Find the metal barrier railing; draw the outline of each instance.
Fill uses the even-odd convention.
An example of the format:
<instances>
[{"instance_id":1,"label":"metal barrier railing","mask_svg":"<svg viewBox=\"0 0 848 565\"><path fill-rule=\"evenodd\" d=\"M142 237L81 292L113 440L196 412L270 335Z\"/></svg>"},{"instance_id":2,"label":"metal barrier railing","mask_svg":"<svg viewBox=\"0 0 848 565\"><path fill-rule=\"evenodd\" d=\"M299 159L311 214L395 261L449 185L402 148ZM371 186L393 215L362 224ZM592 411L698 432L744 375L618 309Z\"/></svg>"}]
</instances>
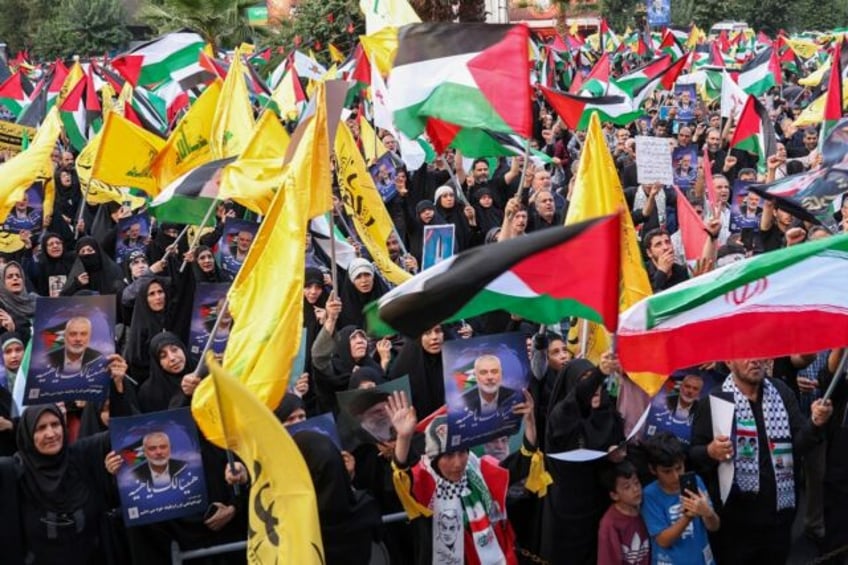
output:
<instances>
[{"instance_id":1,"label":"metal barrier railing","mask_svg":"<svg viewBox=\"0 0 848 565\"><path fill-rule=\"evenodd\" d=\"M177 543L172 541L171 548L171 561L172 565L182 565L184 561L239 551L244 551L246 548L246 541L240 541L203 548L185 551L181 551ZM382 515L382 522L385 524L405 521L407 518L404 512Z\"/></svg>"}]
</instances>

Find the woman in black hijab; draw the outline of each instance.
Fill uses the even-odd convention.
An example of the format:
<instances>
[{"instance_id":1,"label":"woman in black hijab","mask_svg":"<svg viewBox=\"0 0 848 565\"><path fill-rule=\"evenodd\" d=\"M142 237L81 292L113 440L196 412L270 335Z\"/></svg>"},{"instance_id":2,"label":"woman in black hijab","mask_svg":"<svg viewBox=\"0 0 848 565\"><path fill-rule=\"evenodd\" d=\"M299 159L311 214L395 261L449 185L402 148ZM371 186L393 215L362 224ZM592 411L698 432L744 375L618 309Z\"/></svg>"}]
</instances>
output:
<instances>
[{"instance_id":1,"label":"woman in black hijab","mask_svg":"<svg viewBox=\"0 0 848 565\"><path fill-rule=\"evenodd\" d=\"M4 545L2 562L11 564L24 563L62 563L68 565L90 565L104 562L99 530L101 514L109 507L104 503L108 495L114 495L104 463L109 447L108 434L100 434L80 440L69 446L64 416L56 404L29 406L21 418L17 432L18 451L12 460L19 470L18 488L6 486L2 502L4 530L19 528L19 547ZM17 520L7 521L13 511L17 505ZM20 549L20 560L15 549Z\"/></svg>"},{"instance_id":2,"label":"woman in black hijab","mask_svg":"<svg viewBox=\"0 0 848 565\"><path fill-rule=\"evenodd\" d=\"M187 349L176 335L170 332L162 332L152 337L149 347L149 377L140 386L137 393L139 410L144 413L166 410L170 408L184 406L186 397L181 387L183 377L189 373Z\"/></svg>"},{"instance_id":3,"label":"woman in black hijab","mask_svg":"<svg viewBox=\"0 0 848 565\"><path fill-rule=\"evenodd\" d=\"M2 283L0 283L0 325L3 331L15 331L20 335L25 343L29 340L31 332L31 320L35 310L35 296L30 294L26 288L26 281L23 268L18 263L13 261L4 265L2 269Z\"/></svg>"},{"instance_id":4,"label":"woman in black hijab","mask_svg":"<svg viewBox=\"0 0 848 565\"><path fill-rule=\"evenodd\" d=\"M415 409L420 418L424 418L445 404L445 398L443 369L441 352L445 337L442 325L438 325L425 332L417 338L406 338L394 363L389 372L389 381L409 374L410 388Z\"/></svg>"},{"instance_id":5,"label":"woman in black hijab","mask_svg":"<svg viewBox=\"0 0 848 565\"><path fill-rule=\"evenodd\" d=\"M596 563L597 532L600 519L609 504L609 498L598 479L607 463L606 458L588 462L568 462L547 458L547 467L555 481L543 501L541 547L540 556L552 562L562 562L562 556L569 556L567 563ZM624 440L623 421L606 391L603 380L615 370L609 360L602 360L601 367L596 367L587 360L577 359L568 363L562 376L555 385L549 405L545 453L557 453L581 448L605 452L618 445Z\"/></svg>"},{"instance_id":6,"label":"woman in black hijab","mask_svg":"<svg viewBox=\"0 0 848 565\"><path fill-rule=\"evenodd\" d=\"M130 365L130 374L140 385L147 379L151 365L151 341L157 334L170 329L168 290L164 281L154 277L142 285L136 298L124 355Z\"/></svg>"},{"instance_id":7,"label":"woman in black hijab","mask_svg":"<svg viewBox=\"0 0 848 565\"><path fill-rule=\"evenodd\" d=\"M362 309L370 303L377 300L389 290L387 284L378 276L373 264L365 259L361 258L354 258L348 266L348 276L339 281L341 288L339 296L342 302L342 310L339 320L339 326L354 325L358 327L365 327L365 316Z\"/></svg>"},{"instance_id":8,"label":"woman in black hijab","mask_svg":"<svg viewBox=\"0 0 848 565\"><path fill-rule=\"evenodd\" d=\"M33 283L36 291L40 296L58 296L64 287L74 262L74 256L66 251L64 242L60 236L51 232L46 232L42 240L42 251L39 257L30 263L29 273L30 279Z\"/></svg>"},{"instance_id":9,"label":"woman in black hijab","mask_svg":"<svg viewBox=\"0 0 848 565\"><path fill-rule=\"evenodd\" d=\"M375 539L381 522L379 507L370 495L353 489L341 453L326 435L311 431L302 431L295 434L293 438L303 456L315 487L322 538L324 544L325 562L329 565L356 564L366 563L370 561L372 543Z\"/></svg>"},{"instance_id":10,"label":"woman in black hijab","mask_svg":"<svg viewBox=\"0 0 848 565\"><path fill-rule=\"evenodd\" d=\"M452 187L445 185L437 189L435 195L435 209L447 222L455 226L454 236L455 238L454 249L458 254L483 240L475 218L473 226L465 213L465 204L457 201L455 192Z\"/></svg>"},{"instance_id":11,"label":"woman in black hijab","mask_svg":"<svg viewBox=\"0 0 848 565\"><path fill-rule=\"evenodd\" d=\"M337 414L336 392L347 390L353 372L363 367L371 367L382 373L382 368L368 353L368 340L364 331L352 325L330 334L326 331L327 323L314 343L312 352L319 412L332 411Z\"/></svg>"},{"instance_id":12,"label":"woman in black hijab","mask_svg":"<svg viewBox=\"0 0 848 565\"><path fill-rule=\"evenodd\" d=\"M434 203L429 200L421 200L414 205L414 211L409 204L407 210L408 216L406 221L407 229L407 235L409 243L409 252L412 253L420 265L422 264L423 244L424 230L425 226L430 226L443 225L448 223L436 210Z\"/></svg>"},{"instance_id":13,"label":"woman in black hijab","mask_svg":"<svg viewBox=\"0 0 848 565\"><path fill-rule=\"evenodd\" d=\"M474 206L477 223L479 229L482 234L488 234L491 229L502 227L504 212L495 206L492 191L488 188L484 187L478 191L476 195L478 200Z\"/></svg>"},{"instance_id":14,"label":"woman in black hijab","mask_svg":"<svg viewBox=\"0 0 848 565\"><path fill-rule=\"evenodd\" d=\"M75 249L77 258L73 264L64 287L61 293L62 296L71 296L82 290L94 291L101 295L120 294L123 287L123 274L119 266L103 252L99 243L93 237L88 236L78 239Z\"/></svg>"}]
</instances>

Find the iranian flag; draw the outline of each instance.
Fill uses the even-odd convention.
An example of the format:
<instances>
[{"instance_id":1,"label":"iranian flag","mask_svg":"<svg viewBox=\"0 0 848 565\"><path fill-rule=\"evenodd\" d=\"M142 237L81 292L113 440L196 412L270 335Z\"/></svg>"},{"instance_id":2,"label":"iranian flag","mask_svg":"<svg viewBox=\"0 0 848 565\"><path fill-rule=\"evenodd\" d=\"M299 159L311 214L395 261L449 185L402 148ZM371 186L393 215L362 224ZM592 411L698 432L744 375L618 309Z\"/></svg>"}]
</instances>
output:
<instances>
[{"instance_id":1,"label":"iranian flag","mask_svg":"<svg viewBox=\"0 0 848 565\"><path fill-rule=\"evenodd\" d=\"M397 287L365 308L370 332L385 335L399 332L411 336L417 336L438 323L455 321L502 309L537 323L555 323L570 315L602 323L612 331L618 318L620 253L620 215L610 215L562 227L555 227L501 242L471 249L437 264Z\"/></svg>"},{"instance_id":2,"label":"iranian flag","mask_svg":"<svg viewBox=\"0 0 848 565\"><path fill-rule=\"evenodd\" d=\"M768 47L755 56L754 58L743 66L739 74L737 82L742 89L747 93L756 96L764 95L768 89L776 85L780 84L781 68L773 47Z\"/></svg>"},{"instance_id":3,"label":"iranian flag","mask_svg":"<svg viewBox=\"0 0 848 565\"><path fill-rule=\"evenodd\" d=\"M755 96L749 95L741 112L730 146L741 149L758 156L758 169L763 173L766 168L766 161L768 157L775 154L777 150L775 131L770 118L768 112Z\"/></svg>"},{"instance_id":4,"label":"iranian flag","mask_svg":"<svg viewBox=\"0 0 848 565\"><path fill-rule=\"evenodd\" d=\"M845 291L845 274L848 270L848 233L774 251L732 264L692 279L640 301L622 314L618 330L618 347L622 364L627 370L666 373L708 362L737 359L767 358L815 352L846 345L848 339L848 295Z\"/></svg>"},{"instance_id":5,"label":"iranian flag","mask_svg":"<svg viewBox=\"0 0 848 565\"><path fill-rule=\"evenodd\" d=\"M399 32L397 53L389 80L389 92L394 121L398 129L412 140L424 132L429 119L434 118L458 126L518 134L525 138L532 137L531 88L529 78L528 50L529 32L525 25L423 23L404 26Z\"/></svg>"},{"instance_id":6,"label":"iranian flag","mask_svg":"<svg viewBox=\"0 0 848 565\"><path fill-rule=\"evenodd\" d=\"M174 32L162 36L139 46L126 53L119 56L112 61L112 67L134 86L140 85L150 88L193 72L206 73L199 63L199 56L205 45L201 36L192 32Z\"/></svg>"}]
</instances>

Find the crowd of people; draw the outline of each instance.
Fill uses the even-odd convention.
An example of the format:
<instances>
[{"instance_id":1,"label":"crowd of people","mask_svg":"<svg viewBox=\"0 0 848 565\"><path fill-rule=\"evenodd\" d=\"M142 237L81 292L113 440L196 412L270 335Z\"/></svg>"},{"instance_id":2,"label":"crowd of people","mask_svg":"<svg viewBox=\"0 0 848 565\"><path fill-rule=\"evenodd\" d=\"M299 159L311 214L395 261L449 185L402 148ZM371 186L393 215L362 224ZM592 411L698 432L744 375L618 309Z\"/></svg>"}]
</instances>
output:
<instances>
[{"instance_id":1,"label":"crowd of people","mask_svg":"<svg viewBox=\"0 0 848 565\"><path fill-rule=\"evenodd\" d=\"M362 309L392 288L352 229L336 187L333 217L359 256L338 272L334 289L331 258L310 238L306 244L304 308L305 370L274 411L282 427L340 409L337 394L409 377L410 393L392 392L373 416L391 429L364 426L364 440L343 451L322 434L304 430L293 435L313 479L327 564L368 564L377 544L394 563L709 564L785 563L790 555L794 521L802 520L805 534L836 563L848 558L848 528L844 521L848 492L848 436L844 429L848 386L840 382L829 401L820 398L836 373L843 350L801 352L776 359L723 359L670 376L668 398L657 406L629 380L612 350L593 362L567 337L568 321L544 329L503 310L431 328L420 335L372 339ZM137 212L117 203L92 205L83 200L73 152L62 146L54 154L55 200L48 214L22 200L11 211L2 229L19 234L23 248L1 254L0 320L3 363L0 387L0 533L4 563L168 563L173 541L185 550L246 539L248 506L249 469L201 438L201 452L210 508L196 516L131 527L123 525L114 475L127 463L109 444L109 418L187 407L202 377L189 350L191 310L198 283L229 283L248 254L253 232L239 231L230 243L222 238L229 219L255 219L233 201L218 204L216 226L197 237L192 248L180 225L155 222L150 237L118 232L119 221ZM686 91L657 93L645 102L645 118L624 127L605 122L603 132L642 243L645 267L656 293L717 266L848 230L848 197L830 227L809 224L747 190L745 182L764 183L819 166L818 129L792 126L802 96L790 103L775 92L765 100L779 139L776 153L764 159L729 146L735 123ZM379 139L397 166L392 173L380 166L376 183L394 188L380 191L396 231L385 243L392 262L414 274L423 262L425 226L453 225L455 253L564 224L587 133L568 129L539 96L534 102L535 134L530 143L549 158L466 159L455 150L408 171L393 132L379 131ZM108 358L111 386L103 401L19 406L12 396L31 339L36 297L91 295L114 295L117 317L115 353ZM512 453L504 444L487 456L450 448L446 440L445 389L441 352L445 341L505 332L524 333L533 373L513 410L523 422L519 444ZM667 138L673 146L675 187L637 182L635 135ZM708 236L700 261L687 264L677 214L680 193L703 218ZM178 473L166 437L151 435L143 441L149 480ZM716 434L708 394L720 394L735 406L733 435ZM581 449L605 452L608 456L581 462L546 456ZM720 466L729 462L735 472L728 492L720 492ZM712 205L705 189L705 169L711 172L718 200ZM243 551L209 558L209 563L245 561ZM379 517L403 511L409 519L383 524ZM358 139L359 117L355 111L346 121ZM652 413L643 429L633 429L645 409ZM65 329L68 351L75 345L70 321ZM217 342L211 350L220 357L226 348ZM130 252L117 252L119 239Z\"/></svg>"}]
</instances>

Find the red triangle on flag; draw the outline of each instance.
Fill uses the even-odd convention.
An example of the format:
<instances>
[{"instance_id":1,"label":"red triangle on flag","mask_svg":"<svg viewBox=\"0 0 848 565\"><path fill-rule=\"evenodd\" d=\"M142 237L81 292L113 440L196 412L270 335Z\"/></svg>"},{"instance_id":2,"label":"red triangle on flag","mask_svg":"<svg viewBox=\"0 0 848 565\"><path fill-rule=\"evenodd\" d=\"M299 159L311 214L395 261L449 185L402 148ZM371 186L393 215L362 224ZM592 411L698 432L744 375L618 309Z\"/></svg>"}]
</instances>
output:
<instances>
[{"instance_id":1,"label":"red triangle on flag","mask_svg":"<svg viewBox=\"0 0 848 565\"><path fill-rule=\"evenodd\" d=\"M124 55L113 60L112 65L116 71L135 87L138 83L143 63L144 55Z\"/></svg>"},{"instance_id":2,"label":"red triangle on flag","mask_svg":"<svg viewBox=\"0 0 848 565\"><path fill-rule=\"evenodd\" d=\"M461 130L460 126L439 120L434 118L429 118L425 126L426 132L435 150L438 154L442 154L450 145Z\"/></svg>"}]
</instances>

